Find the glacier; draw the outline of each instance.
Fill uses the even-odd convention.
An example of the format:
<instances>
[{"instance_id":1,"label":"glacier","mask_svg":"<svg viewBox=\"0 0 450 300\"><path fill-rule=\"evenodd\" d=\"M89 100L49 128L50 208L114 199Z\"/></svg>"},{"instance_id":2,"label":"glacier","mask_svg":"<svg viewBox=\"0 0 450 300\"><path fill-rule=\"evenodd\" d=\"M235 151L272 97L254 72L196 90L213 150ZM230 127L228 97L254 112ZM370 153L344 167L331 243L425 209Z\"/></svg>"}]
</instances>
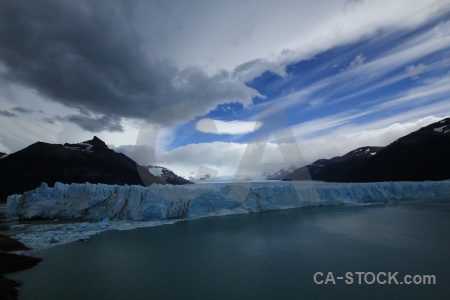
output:
<instances>
[{"instance_id":1,"label":"glacier","mask_svg":"<svg viewBox=\"0 0 450 300\"><path fill-rule=\"evenodd\" d=\"M68 184L56 183L53 188L44 183L38 188L20 195L12 195L7 198L6 215L10 220L52 219L45 224L28 222L11 226L16 238L32 249L31 253L76 241L88 241L92 236L108 230L125 230L171 224L181 220L212 216L239 214L314 206L347 204L354 205L375 203L389 203L414 199L443 197L450 199L450 181L430 182L392 182L370 183L333 183L297 181L268 181L264 182L208 183L189 185L152 185L148 187L139 186L95 184Z\"/></svg>"},{"instance_id":2,"label":"glacier","mask_svg":"<svg viewBox=\"0 0 450 300\"><path fill-rule=\"evenodd\" d=\"M415 198L423 198L450 195L450 181L353 183L333 183L293 181L276 182L219 183L177 186L173 185L129 186L98 184L69 184L55 183L53 188L44 183L38 188L20 195L12 195L7 198L6 213L7 218L33 219L37 218L42 219L113 220L152 221L187 219L221 215L241 214L312 206L385 202Z\"/></svg>"}]
</instances>

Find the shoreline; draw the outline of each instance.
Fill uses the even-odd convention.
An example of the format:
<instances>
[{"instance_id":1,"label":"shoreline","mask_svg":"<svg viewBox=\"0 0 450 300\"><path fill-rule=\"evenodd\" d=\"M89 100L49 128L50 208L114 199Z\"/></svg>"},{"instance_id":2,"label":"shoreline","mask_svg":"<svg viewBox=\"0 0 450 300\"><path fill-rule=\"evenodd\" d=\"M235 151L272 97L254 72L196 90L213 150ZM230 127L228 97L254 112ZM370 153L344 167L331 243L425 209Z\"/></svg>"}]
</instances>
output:
<instances>
[{"instance_id":1,"label":"shoreline","mask_svg":"<svg viewBox=\"0 0 450 300\"><path fill-rule=\"evenodd\" d=\"M37 257L21 254L11 253L9 252L28 251L33 250L17 239L7 235L0 233L0 298L7 300L14 300L18 299L19 291L16 289L21 286L21 282L7 278L5 275L34 267L36 265L42 261L42 259ZM4 213L5 204L0 204L0 231L6 231L10 230L10 225L8 225Z\"/></svg>"},{"instance_id":2,"label":"shoreline","mask_svg":"<svg viewBox=\"0 0 450 300\"><path fill-rule=\"evenodd\" d=\"M5 277L5 274L12 273L28 269L33 267L42 261L42 259L37 257L12 253L14 251L27 251L32 250L16 239L13 238L6 235L0 234L0 298L5 300L14 299L18 299L18 292L17 288L21 285L21 281L16 281Z\"/></svg>"}]
</instances>

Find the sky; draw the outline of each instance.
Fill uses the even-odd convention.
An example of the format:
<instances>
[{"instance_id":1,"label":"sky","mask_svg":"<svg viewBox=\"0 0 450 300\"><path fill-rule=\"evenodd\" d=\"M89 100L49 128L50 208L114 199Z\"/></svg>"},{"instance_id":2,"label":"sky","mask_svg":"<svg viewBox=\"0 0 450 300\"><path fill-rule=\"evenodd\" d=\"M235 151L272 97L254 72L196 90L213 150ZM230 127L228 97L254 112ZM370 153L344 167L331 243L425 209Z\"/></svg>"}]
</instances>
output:
<instances>
[{"instance_id":1,"label":"sky","mask_svg":"<svg viewBox=\"0 0 450 300\"><path fill-rule=\"evenodd\" d=\"M98 136L112 148L128 155L139 163L166 166L186 178L207 172L220 176L258 176L290 165L301 166L320 158L330 158L364 146L385 146L402 136L450 115L450 0L400 0L284 1L254 0L127 1L1 0L0 8L0 152L12 153L38 141L53 143L77 143Z\"/></svg>"}]
</instances>

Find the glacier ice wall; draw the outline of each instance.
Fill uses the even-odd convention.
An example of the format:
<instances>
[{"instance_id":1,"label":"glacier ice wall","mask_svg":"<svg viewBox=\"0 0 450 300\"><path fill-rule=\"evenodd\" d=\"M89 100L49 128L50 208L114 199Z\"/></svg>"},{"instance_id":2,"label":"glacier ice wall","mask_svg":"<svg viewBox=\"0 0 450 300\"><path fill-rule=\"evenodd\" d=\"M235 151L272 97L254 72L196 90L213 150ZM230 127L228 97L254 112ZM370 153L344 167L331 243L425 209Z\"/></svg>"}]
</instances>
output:
<instances>
[{"instance_id":1,"label":"glacier ice wall","mask_svg":"<svg viewBox=\"0 0 450 300\"><path fill-rule=\"evenodd\" d=\"M430 182L391 182L369 183L344 183L294 182L228 183L219 183L176 186L166 185L138 186L95 184L68 184L56 183L53 188L44 183L38 188L20 195L12 195L7 198L6 213L9 218L29 219L33 218L101 220L106 218L120 220L150 221L194 218L219 215L239 214L313 206L358 203L385 202L415 198L424 198L440 196L450 196L450 181Z\"/></svg>"}]
</instances>

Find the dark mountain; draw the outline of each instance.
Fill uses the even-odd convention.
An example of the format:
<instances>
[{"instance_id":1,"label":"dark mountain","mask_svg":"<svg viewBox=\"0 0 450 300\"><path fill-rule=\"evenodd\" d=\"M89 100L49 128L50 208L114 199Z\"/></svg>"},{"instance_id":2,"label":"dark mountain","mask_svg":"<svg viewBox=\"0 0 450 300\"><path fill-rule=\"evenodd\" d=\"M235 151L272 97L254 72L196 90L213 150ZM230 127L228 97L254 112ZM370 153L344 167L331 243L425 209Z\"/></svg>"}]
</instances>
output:
<instances>
[{"instance_id":1,"label":"dark mountain","mask_svg":"<svg viewBox=\"0 0 450 300\"><path fill-rule=\"evenodd\" d=\"M7 155L6 153L0 152L0 158L1 158Z\"/></svg>"},{"instance_id":2,"label":"dark mountain","mask_svg":"<svg viewBox=\"0 0 450 300\"><path fill-rule=\"evenodd\" d=\"M122 153L118 153L108 148L104 142L96 137L91 140L76 144L51 144L40 142L35 143L19 151L0 159L0 202L5 202L8 195L15 194L37 188L43 181L52 186L55 182L72 183L83 183L88 182L93 183L143 185L149 185L153 183L165 184L166 182L150 173L147 168L138 165L131 159Z\"/></svg>"},{"instance_id":3,"label":"dark mountain","mask_svg":"<svg viewBox=\"0 0 450 300\"><path fill-rule=\"evenodd\" d=\"M359 148L348 153L343 156L340 156L329 159L320 159L309 165L297 169L283 178L285 180L316 180L333 182L331 181L340 181L340 179L348 174L353 169L377 154L382 148L382 147L367 146Z\"/></svg>"},{"instance_id":4,"label":"dark mountain","mask_svg":"<svg viewBox=\"0 0 450 300\"><path fill-rule=\"evenodd\" d=\"M450 179L450 118L448 118L422 128L417 131L403 137L385 147L375 156L353 170L341 179L341 181L362 182L387 181L410 181L443 180Z\"/></svg>"},{"instance_id":5,"label":"dark mountain","mask_svg":"<svg viewBox=\"0 0 450 300\"><path fill-rule=\"evenodd\" d=\"M341 157L336 157L329 160L322 159L296 170L287 176L284 180L302 180L309 179L326 181L347 182L406 181L445 180L450 178L450 117L420 129L403 137L383 148L375 147L365 147L357 149ZM371 156L372 150L377 153Z\"/></svg>"},{"instance_id":6,"label":"dark mountain","mask_svg":"<svg viewBox=\"0 0 450 300\"><path fill-rule=\"evenodd\" d=\"M194 183L190 181L177 175L172 171L171 170L164 167L157 166L153 166L149 165L151 166L145 166L152 174L160 178L166 182L173 185L192 184Z\"/></svg>"}]
</instances>

